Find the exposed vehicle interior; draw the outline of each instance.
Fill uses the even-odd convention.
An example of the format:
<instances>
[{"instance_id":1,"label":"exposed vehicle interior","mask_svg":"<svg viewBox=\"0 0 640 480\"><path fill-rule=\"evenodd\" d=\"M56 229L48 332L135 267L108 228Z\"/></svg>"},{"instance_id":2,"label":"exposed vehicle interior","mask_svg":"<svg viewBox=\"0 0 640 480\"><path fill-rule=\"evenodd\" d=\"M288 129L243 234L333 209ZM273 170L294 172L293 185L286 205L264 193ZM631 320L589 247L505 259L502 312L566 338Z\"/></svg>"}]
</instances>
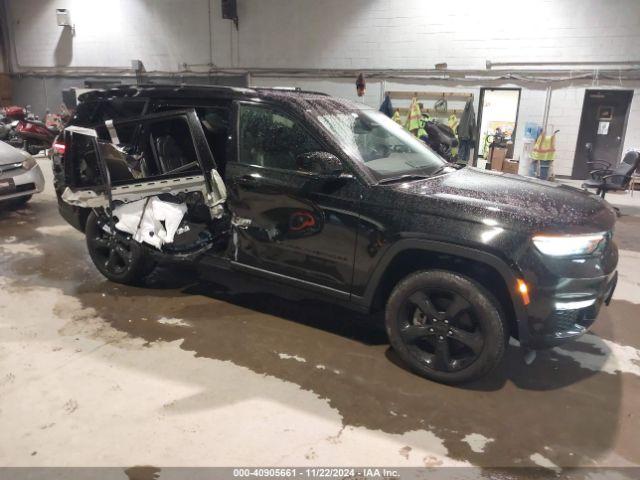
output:
<instances>
[{"instance_id":1,"label":"exposed vehicle interior","mask_svg":"<svg viewBox=\"0 0 640 480\"><path fill-rule=\"evenodd\" d=\"M103 174L108 173L115 228L156 249L155 254L164 253L172 255L192 256L215 247L223 248L227 245L223 240L229 225L229 216L224 210L225 188L220 175L214 168L209 173L207 164L201 162L187 117L178 113L173 117L168 112L159 118L133 120L121 123L109 121L95 129L96 138L86 135L74 135L72 156L80 160L67 165L77 165L73 183L78 188L91 188L98 193L105 182ZM198 118L207 141L222 159L225 155L228 119L223 109L204 110ZM172 232L168 227L169 220L176 225ZM176 210L175 205L185 207ZM101 164L106 172L101 173Z\"/></svg>"}]
</instances>

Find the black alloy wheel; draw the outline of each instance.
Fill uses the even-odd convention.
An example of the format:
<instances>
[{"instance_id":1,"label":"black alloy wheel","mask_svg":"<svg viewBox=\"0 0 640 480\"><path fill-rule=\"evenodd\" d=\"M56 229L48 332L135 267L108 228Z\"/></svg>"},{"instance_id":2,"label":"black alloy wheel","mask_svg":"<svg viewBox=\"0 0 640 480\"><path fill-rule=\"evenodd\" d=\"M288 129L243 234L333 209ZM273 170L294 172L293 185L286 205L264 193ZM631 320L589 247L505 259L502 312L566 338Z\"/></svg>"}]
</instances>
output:
<instances>
[{"instance_id":1,"label":"black alloy wheel","mask_svg":"<svg viewBox=\"0 0 640 480\"><path fill-rule=\"evenodd\" d=\"M468 366L478 358L484 346L484 342L481 327L469 302L458 293L436 289L425 289L416 292L408 298L404 308L400 334L411 352L421 361L432 368L446 372L460 370Z\"/></svg>"},{"instance_id":2,"label":"black alloy wheel","mask_svg":"<svg viewBox=\"0 0 640 480\"><path fill-rule=\"evenodd\" d=\"M102 274L111 281L127 284L137 284L147 276L156 266L152 259L148 258L140 244L124 234L114 232L113 227L109 226L105 215L98 216L94 211L88 217L85 231L88 250L93 263Z\"/></svg>"},{"instance_id":3,"label":"black alloy wheel","mask_svg":"<svg viewBox=\"0 0 640 480\"><path fill-rule=\"evenodd\" d=\"M393 347L410 368L423 376L445 383L456 383L478 378L493 368L500 360L504 353L506 333L499 307L493 296L475 281L456 273L436 270L418 272L409 276L397 285L388 302L386 317L387 331Z\"/></svg>"},{"instance_id":4,"label":"black alloy wheel","mask_svg":"<svg viewBox=\"0 0 640 480\"><path fill-rule=\"evenodd\" d=\"M91 238L86 239L91 242L96 260L102 264L104 269L113 275L120 275L130 267L133 255L129 241L125 241L117 236L109 234L102 229L98 229Z\"/></svg>"}]
</instances>

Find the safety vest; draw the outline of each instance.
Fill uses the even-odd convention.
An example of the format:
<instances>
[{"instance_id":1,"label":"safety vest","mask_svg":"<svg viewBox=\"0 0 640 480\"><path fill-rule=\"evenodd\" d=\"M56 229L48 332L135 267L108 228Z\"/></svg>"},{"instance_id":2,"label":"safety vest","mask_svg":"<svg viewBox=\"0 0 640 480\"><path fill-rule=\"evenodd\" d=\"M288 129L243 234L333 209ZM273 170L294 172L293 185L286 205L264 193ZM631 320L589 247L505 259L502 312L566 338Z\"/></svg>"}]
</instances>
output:
<instances>
[{"instance_id":1,"label":"safety vest","mask_svg":"<svg viewBox=\"0 0 640 480\"><path fill-rule=\"evenodd\" d=\"M457 128L459 124L459 120L456 116L455 114L451 114L448 118L447 123L450 128L455 132L457 131Z\"/></svg>"},{"instance_id":2,"label":"safety vest","mask_svg":"<svg viewBox=\"0 0 640 480\"><path fill-rule=\"evenodd\" d=\"M421 127L421 121L422 117L419 105L416 97L413 97L410 107L408 116L405 124L405 128L410 131L416 130Z\"/></svg>"},{"instance_id":3,"label":"safety vest","mask_svg":"<svg viewBox=\"0 0 640 480\"><path fill-rule=\"evenodd\" d=\"M396 109L391 119L400 125L404 124L403 123L399 112L399 110Z\"/></svg>"},{"instance_id":4,"label":"safety vest","mask_svg":"<svg viewBox=\"0 0 640 480\"><path fill-rule=\"evenodd\" d=\"M544 131L543 131L536 140L532 151L530 156L532 160L537 161L553 161L555 158L555 135L547 136Z\"/></svg>"}]
</instances>

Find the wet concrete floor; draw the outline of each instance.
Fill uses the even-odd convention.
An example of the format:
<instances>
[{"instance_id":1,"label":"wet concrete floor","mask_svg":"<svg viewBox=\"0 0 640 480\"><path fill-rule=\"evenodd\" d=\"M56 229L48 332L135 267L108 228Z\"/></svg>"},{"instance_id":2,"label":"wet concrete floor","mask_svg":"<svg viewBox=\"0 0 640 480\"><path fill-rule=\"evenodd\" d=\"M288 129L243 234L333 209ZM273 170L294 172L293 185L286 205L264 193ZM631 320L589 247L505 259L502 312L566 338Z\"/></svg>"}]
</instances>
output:
<instances>
[{"instance_id":1,"label":"wet concrete floor","mask_svg":"<svg viewBox=\"0 0 640 480\"><path fill-rule=\"evenodd\" d=\"M200 281L192 268L182 266L160 267L143 287L130 287L109 283L95 270L87 254L83 237L60 218L50 187L22 209L0 210L0 425L0 465L372 465L419 466L466 465L489 467L537 465L553 469L580 466L637 466L640 462L640 216L624 215L615 232L621 249L620 284L611 306L603 310L591 333L574 343L539 354L533 365L525 366L518 345L511 344L501 368L482 381L458 387L441 386L407 372L390 349L384 332L370 319L322 302L281 299L247 277L220 272L220 281Z\"/></svg>"}]
</instances>

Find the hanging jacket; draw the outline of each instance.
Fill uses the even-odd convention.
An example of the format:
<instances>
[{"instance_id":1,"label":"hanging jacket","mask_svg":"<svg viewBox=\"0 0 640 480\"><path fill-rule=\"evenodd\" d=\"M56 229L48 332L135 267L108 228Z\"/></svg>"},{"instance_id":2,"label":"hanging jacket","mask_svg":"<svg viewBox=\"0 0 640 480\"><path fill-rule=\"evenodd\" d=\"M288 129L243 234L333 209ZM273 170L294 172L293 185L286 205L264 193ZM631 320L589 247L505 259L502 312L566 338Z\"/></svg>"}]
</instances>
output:
<instances>
[{"instance_id":1,"label":"hanging jacket","mask_svg":"<svg viewBox=\"0 0 640 480\"><path fill-rule=\"evenodd\" d=\"M387 94L386 93L385 98L380 107L379 110L381 112L388 116L388 117L392 119L394 110L393 109L390 96L391 95Z\"/></svg>"},{"instance_id":2,"label":"hanging jacket","mask_svg":"<svg viewBox=\"0 0 640 480\"><path fill-rule=\"evenodd\" d=\"M541 131L543 132L539 135L534 144L533 149L530 155L531 159L535 161L553 161L555 158L555 139L556 135L554 134L550 136L546 135L546 131Z\"/></svg>"},{"instance_id":3,"label":"hanging jacket","mask_svg":"<svg viewBox=\"0 0 640 480\"><path fill-rule=\"evenodd\" d=\"M421 119L422 117L419 104L416 97L413 97L409 110L409 113L405 124L405 128L410 131L418 130L421 126Z\"/></svg>"},{"instance_id":4,"label":"hanging jacket","mask_svg":"<svg viewBox=\"0 0 640 480\"><path fill-rule=\"evenodd\" d=\"M469 99L466 104L463 113L462 113L458 127L458 136L460 141L475 141L477 138L477 134L476 119L473 104L473 100Z\"/></svg>"},{"instance_id":5,"label":"hanging jacket","mask_svg":"<svg viewBox=\"0 0 640 480\"><path fill-rule=\"evenodd\" d=\"M396 109L392 117L392 120L398 124L402 126L404 122L403 122L398 109Z\"/></svg>"}]
</instances>

